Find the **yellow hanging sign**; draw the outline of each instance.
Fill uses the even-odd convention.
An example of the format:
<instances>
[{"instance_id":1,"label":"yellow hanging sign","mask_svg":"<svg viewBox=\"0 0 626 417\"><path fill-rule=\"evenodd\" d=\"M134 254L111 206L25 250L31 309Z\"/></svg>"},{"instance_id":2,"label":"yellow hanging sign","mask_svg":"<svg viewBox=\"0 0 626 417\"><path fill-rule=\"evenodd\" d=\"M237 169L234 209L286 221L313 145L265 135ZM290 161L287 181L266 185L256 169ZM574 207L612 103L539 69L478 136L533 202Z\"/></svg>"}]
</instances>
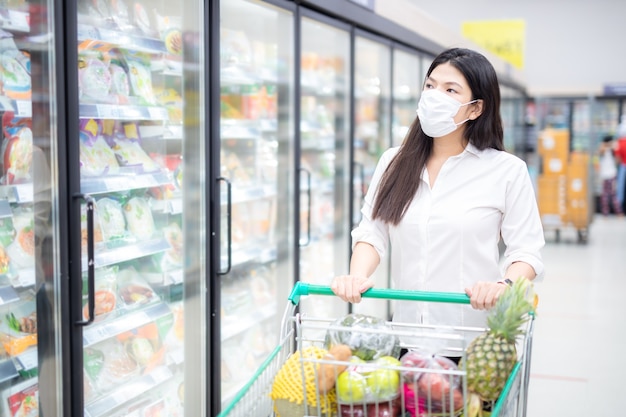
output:
<instances>
[{"instance_id":1,"label":"yellow hanging sign","mask_svg":"<svg viewBox=\"0 0 626 417\"><path fill-rule=\"evenodd\" d=\"M524 66L525 32L525 21L521 19L515 19L513 20L481 21L465 22L462 25L462 34L467 38L510 63L521 70Z\"/></svg>"}]
</instances>

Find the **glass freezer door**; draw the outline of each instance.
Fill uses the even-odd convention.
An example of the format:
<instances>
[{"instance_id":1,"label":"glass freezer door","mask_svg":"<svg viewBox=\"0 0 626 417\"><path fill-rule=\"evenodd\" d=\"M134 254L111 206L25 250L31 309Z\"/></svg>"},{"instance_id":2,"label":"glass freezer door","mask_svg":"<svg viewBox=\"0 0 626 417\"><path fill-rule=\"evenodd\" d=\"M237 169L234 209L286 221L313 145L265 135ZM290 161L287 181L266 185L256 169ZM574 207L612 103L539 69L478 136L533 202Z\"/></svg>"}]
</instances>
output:
<instances>
[{"instance_id":1,"label":"glass freezer door","mask_svg":"<svg viewBox=\"0 0 626 417\"><path fill-rule=\"evenodd\" d=\"M404 140L412 123L413 123L416 117L416 112L424 78L424 74L421 73L420 57L414 53L410 53L400 49L394 49L393 54L393 102L392 125L392 136L393 146L400 146Z\"/></svg>"},{"instance_id":2,"label":"glass freezer door","mask_svg":"<svg viewBox=\"0 0 626 417\"><path fill-rule=\"evenodd\" d=\"M226 405L260 366L269 353L278 345L280 325L283 310L294 281L294 182L293 59L294 18L292 12L258 1L231 0L221 2L220 17L220 112L220 183L220 254L221 264L217 270L220 301L219 332L212 337L218 350L219 363L214 364L214 384L221 389L214 393Z\"/></svg>"},{"instance_id":3,"label":"glass freezer door","mask_svg":"<svg viewBox=\"0 0 626 417\"><path fill-rule=\"evenodd\" d=\"M302 37L301 56L301 110L300 133L301 138L300 177L301 184L300 213L300 280L314 284L329 285L334 276L348 273L350 236L349 196L350 188L349 130L350 98L350 35L348 30L335 27L304 17L301 26ZM301 301L301 311L315 317L338 318L348 313L347 304L334 297L311 297Z\"/></svg>"},{"instance_id":4,"label":"glass freezer door","mask_svg":"<svg viewBox=\"0 0 626 417\"><path fill-rule=\"evenodd\" d=\"M171 1L79 0L77 10L79 134L71 143L80 160L82 304L74 316L82 317L82 366L84 415L92 417L107 416L202 416L206 408L205 389L206 312L204 308L205 280L205 160L203 59L204 13L198 1Z\"/></svg>"},{"instance_id":5,"label":"glass freezer door","mask_svg":"<svg viewBox=\"0 0 626 417\"><path fill-rule=\"evenodd\" d=\"M61 283L58 258L59 231L58 220L56 129L55 59L52 40L54 29L51 24L55 10L49 2L2 1L0 6L0 116L2 131L2 140L0 164L0 415L8 417L50 415L64 415L61 402L63 387L60 379L61 371Z\"/></svg>"},{"instance_id":6,"label":"glass freezer door","mask_svg":"<svg viewBox=\"0 0 626 417\"><path fill-rule=\"evenodd\" d=\"M354 198L352 220L354 227L361 221L361 210L370 182L378 161L383 152L391 146L391 81L392 77L391 66L391 50L390 46L363 36L357 36L355 42L355 124L353 141L355 174L353 194ZM357 313L368 314L387 319L389 309L387 300L365 299L361 303L353 305L353 311ZM383 261L371 278L378 288L389 288L389 265Z\"/></svg>"}]
</instances>

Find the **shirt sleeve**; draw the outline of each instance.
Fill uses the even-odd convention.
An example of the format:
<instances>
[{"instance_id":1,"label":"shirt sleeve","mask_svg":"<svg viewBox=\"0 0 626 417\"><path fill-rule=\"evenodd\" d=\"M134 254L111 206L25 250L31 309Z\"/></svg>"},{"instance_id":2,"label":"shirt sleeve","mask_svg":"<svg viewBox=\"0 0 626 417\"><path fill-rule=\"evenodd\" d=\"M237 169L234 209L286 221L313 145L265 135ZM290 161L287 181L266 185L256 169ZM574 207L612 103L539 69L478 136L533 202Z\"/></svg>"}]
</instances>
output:
<instances>
[{"instance_id":1,"label":"shirt sleeve","mask_svg":"<svg viewBox=\"0 0 626 417\"><path fill-rule=\"evenodd\" d=\"M363 242L368 243L374 247L382 261L387 252L389 243L389 232L387 224L378 219L372 219L372 214L375 198L382 175L397 152L397 148L391 148L384 153L381 157L374 172L370 185L366 194L363 206L361 210L362 218L358 226L351 232L352 240L352 249L359 242Z\"/></svg>"},{"instance_id":2,"label":"shirt sleeve","mask_svg":"<svg viewBox=\"0 0 626 417\"><path fill-rule=\"evenodd\" d=\"M502 274L512 263L520 261L531 265L536 274L535 280L543 280L544 272L544 266L540 251L544 247L545 243L543 228L540 217L533 186L525 163L518 159L519 163L513 168L514 174L507 185L505 201L505 209L501 229L501 235L506 246L502 268Z\"/></svg>"}]
</instances>

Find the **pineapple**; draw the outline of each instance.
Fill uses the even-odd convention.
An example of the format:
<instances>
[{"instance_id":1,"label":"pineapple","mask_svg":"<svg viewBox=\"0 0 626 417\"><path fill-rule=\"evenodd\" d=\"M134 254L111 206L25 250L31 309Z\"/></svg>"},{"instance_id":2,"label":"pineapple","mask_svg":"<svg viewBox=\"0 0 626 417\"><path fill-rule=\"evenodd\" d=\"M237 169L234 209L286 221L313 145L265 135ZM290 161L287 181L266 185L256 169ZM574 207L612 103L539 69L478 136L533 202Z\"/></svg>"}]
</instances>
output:
<instances>
[{"instance_id":1,"label":"pineapple","mask_svg":"<svg viewBox=\"0 0 626 417\"><path fill-rule=\"evenodd\" d=\"M535 295L532 291L532 284L527 278L520 278L500 296L494 307L489 313L487 321L489 330L472 341L467 348L465 362L467 373L467 383L468 391L486 401L495 401L504 387L508 377L517 361L516 343L516 337L523 332L521 325L529 319L528 313L534 310L534 304L529 301Z\"/></svg>"}]
</instances>

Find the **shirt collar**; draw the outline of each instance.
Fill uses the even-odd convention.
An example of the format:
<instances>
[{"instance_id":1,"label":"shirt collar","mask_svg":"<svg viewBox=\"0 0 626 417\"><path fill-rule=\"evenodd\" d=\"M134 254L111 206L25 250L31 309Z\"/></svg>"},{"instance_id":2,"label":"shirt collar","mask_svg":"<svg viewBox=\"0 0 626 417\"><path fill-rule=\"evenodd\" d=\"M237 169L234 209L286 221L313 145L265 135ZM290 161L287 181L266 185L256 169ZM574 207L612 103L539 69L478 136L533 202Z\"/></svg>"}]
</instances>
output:
<instances>
[{"instance_id":1,"label":"shirt collar","mask_svg":"<svg viewBox=\"0 0 626 417\"><path fill-rule=\"evenodd\" d=\"M470 142L469 141L464 150L464 153L467 152L478 157L480 157L482 154L483 153Z\"/></svg>"}]
</instances>

